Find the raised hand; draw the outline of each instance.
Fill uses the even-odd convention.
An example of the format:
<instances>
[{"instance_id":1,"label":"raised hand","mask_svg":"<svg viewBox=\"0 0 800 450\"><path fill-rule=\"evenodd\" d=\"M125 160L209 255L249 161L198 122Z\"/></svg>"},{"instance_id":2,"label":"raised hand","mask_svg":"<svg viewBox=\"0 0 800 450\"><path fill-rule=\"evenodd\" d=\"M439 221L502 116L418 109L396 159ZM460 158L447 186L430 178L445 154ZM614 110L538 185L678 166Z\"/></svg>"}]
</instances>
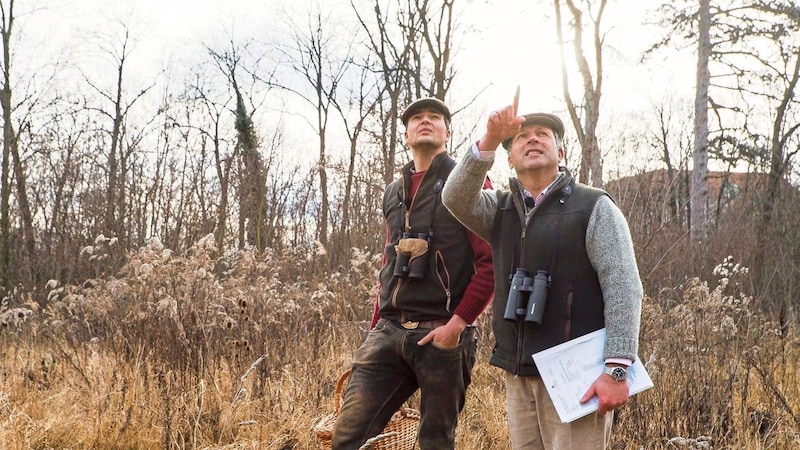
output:
<instances>
[{"instance_id":1,"label":"raised hand","mask_svg":"<svg viewBox=\"0 0 800 450\"><path fill-rule=\"evenodd\" d=\"M484 135L478 143L478 147L480 151L494 151L504 140L512 137L519 132L521 126L525 119L517 115L520 92L520 88L518 85L511 105L502 108L491 113L487 122L487 127Z\"/></svg>"}]
</instances>

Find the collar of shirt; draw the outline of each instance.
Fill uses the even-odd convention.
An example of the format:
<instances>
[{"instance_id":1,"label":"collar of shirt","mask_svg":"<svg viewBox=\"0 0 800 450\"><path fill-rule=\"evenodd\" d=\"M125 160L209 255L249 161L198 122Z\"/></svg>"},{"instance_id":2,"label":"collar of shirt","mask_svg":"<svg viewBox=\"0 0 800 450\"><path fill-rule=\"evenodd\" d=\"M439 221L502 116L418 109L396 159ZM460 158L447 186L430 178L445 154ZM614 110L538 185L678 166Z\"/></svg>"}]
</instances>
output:
<instances>
[{"instance_id":1,"label":"collar of shirt","mask_svg":"<svg viewBox=\"0 0 800 450\"><path fill-rule=\"evenodd\" d=\"M523 189L523 197L524 203L526 207L526 215L531 212L535 205L539 204L551 189L562 177L564 173L563 171L559 171L559 172L552 182L534 199L531 192L524 188Z\"/></svg>"}]
</instances>

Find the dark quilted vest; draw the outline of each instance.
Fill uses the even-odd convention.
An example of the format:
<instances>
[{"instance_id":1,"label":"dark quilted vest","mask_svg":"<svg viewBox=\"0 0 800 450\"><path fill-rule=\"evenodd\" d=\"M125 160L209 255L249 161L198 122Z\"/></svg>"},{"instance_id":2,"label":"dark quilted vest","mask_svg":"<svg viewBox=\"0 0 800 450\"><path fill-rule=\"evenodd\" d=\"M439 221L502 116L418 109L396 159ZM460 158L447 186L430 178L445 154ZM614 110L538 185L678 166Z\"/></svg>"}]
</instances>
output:
<instances>
[{"instance_id":1,"label":"dark quilted vest","mask_svg":"<svg viewBox=\"0 0 800 450\"><path fill-rule=\"evenodd\" d=\"M384 250L385 262L380 274L381 287L380 296L380 317L401 321L407 320L418 321L451 318L474 272L473 254L466 230L450 213L442 203L440 191L456 162L445 153L435 156L430 168L426 172L413 200L409 196L412 162L402 168L402 177L391 183L384 192L383 211L389 231L388 242ZM393 276L396 257L395 246L405 230L405 211L410 211L410 223L412 232L430 234L432 238L427 255L425 276L421 279L399 278Z\"/></svg>"},{"instance_id":2,"label":"dark quilted vest","mask_svg":"<svg viewBox=\"0 0 800 450\"><path fill-rule=\"evenodd\" d=\"M525 376L538 375L531 354L604 327L604 304L597 274L591 266L585 247L585 239L588 222L597 200L606 192L579 184L567 173L566 177L549 191L547 195L534 210L526 227L519 183L513 178L510 191L498 192L498 208L492 233L492 240L495 282L495 298L493 304L493 328L496 344L489 363L516 374ZM533 278L538 269L550 272L551 280L542 324L520 321L506 321L504 317L511 276L517 267L525 267Z\"/></svg>"}]
</instances>

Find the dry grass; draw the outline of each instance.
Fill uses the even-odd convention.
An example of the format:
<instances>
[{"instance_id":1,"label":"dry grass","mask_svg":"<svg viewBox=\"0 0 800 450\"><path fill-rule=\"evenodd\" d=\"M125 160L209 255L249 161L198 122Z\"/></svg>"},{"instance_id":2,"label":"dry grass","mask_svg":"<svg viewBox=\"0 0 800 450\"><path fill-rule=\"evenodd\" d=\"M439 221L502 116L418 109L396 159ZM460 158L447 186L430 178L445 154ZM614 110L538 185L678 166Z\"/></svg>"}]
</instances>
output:
<instances>
[{"instance_id":1,"label":"dry grass","mask_svg":"<svg viewBox=\"0 0 800 450\"><path fill-rule=\"evenodd\" d=\"M245 250L215 258L210 242L202 240L186 256L175 256L156 241L132 255L119 273L78 286L49 285L49 300L42 307L24 292L8 297L0 308L5 327L0 332L0 449L312 449L318 446L311 430L316 421L333 410L332 396L336 379L349 363L351 351L360 344L371 313L378 256L354 250L350 266L337 272L325 269L325 257L310 249L257 256ZM783 449L800 447L800 382L797 367L800 351L797 339L755 311L737 286L749 275L728 260L720 266L715 280L692 280L647 299L643 316L641 353L657 387L636 396L620 413L615 428L613 448L717 448ZM458 431L458 449L508 449L504 388L499 371L486 363L491 345L488 316L482 316L478 363Z\"/></svg>"}]
</instances>

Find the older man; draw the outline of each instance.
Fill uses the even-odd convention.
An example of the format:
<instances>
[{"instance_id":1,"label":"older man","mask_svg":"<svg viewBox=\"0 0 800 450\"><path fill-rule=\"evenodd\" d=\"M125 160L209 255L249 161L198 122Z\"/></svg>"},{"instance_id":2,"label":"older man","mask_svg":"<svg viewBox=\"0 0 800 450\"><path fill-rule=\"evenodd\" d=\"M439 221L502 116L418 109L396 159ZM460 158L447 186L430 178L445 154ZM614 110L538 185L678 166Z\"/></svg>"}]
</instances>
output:
<instances>
[{"instance_id":1,"label":"older man","mask_svg":"<svg viewBox=\"0 0 800 450\"><path fill-rule=\"evenodd\" d=\"M607 192L577 183L568 170L560 165L564 157L564 125L558 117L549 113L534 113L517 117L517 97L512 104L491 114L483 137L471 146L453 172L443 194L444 203L458 219L492 246L495 278L495 295L492 326L496 344L489 363L505 370L510 433L513 449L603 449L608 443L614 409L627 402L629 393L625 370L636 358L643 292L627 222ZM583 398L584 403L596 395L599 400L599 409L596 413L566 424L561 423L531 355L603 327L607 328L604 354L606 369L594 382ZM501 144L508 152L508 161L516 174L507 190L489 191L481 190L482 180L494 162L496 148ZM530 286L536 277L541 280L537 286ZM526 283L511 282L515 278Z\"/></svg>"}]
</instances>

